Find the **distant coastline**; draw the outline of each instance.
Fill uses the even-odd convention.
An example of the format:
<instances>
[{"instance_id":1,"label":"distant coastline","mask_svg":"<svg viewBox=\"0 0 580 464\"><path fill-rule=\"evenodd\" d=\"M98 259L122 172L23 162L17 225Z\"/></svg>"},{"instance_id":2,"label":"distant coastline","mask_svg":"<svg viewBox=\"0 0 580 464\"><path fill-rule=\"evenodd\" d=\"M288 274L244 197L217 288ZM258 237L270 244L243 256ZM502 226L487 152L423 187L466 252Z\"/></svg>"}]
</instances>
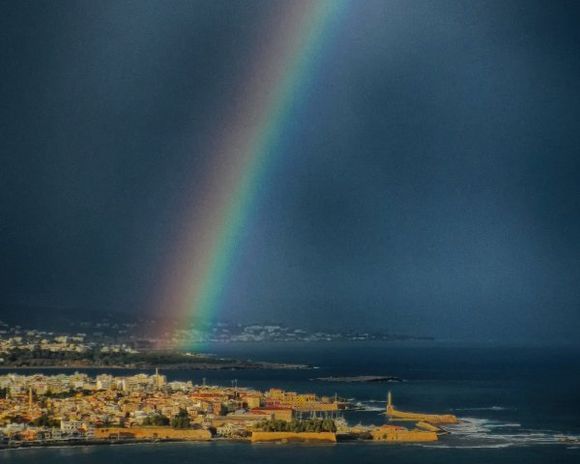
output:
<instances>
[{"instance_id":1,"label":"distant coastline","mask_svg":"<svg viewBox=\"0 0 580 464\"><path fill-rule=\"evenodd\" d=\"M81 369L87 369L107 371L108 370L152 370L156 368L167 370L248 370L256 369L269 370L298 370L311 369L314 367L306 364L298 364L269 362L234 360L230 362L224 363L214 363L208 362L198 363L168 364L142 364L98 365L87 363L66 363L47 365L28 365L0 364L0 371L37 369L42 370Z\"/></svg>"},{"instance_id":2,"label":"distant coastline","mask_svg":"<svg viewBox=\"0 0 580 464\"><path fill-rule=\"evenodd\" d=\"M312 380L324 382L349 383L378 383L401 382L404 380L400 378L395 376L384 376L364 375L359 376L340 376L320 377L312 379Z\"/></svg>"},{"instance_id":3,"label":"distant coastline","mask_svg":"<svg viewBox=\"0 0 580 464\"><path fill-rule=\"evenodd\" d=\"M28 344L12 345L5 348L4 352L0 352L0 368L11 369L60 369L64 368L75 369L150 369L161 368L165 370L209 370L274 369L306 369L311 367L305 364L271 362L247 359L240 359L235 356L224 357L206 353L197 353L185 352L174 349L155 349L139 351L121 346L118 351L111 351L110 347L106 345L91 346L78 343L70 343L67 337L61 337L66 343L35 345Z\"/></svg>"}]
</instances>

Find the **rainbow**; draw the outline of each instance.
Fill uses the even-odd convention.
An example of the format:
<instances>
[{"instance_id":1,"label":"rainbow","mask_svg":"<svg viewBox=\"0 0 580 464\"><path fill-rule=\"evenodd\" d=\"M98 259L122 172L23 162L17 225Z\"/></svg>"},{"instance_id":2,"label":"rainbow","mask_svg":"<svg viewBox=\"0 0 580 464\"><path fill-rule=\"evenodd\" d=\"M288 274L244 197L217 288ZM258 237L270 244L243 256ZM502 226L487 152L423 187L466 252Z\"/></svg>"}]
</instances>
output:
<instances>
[{"instance_id":1,"label":"rainbow","mask_svg":"<svg viewBox=\"0 0 580 464\"><path fill-rule=\"evenodd\" d=\"M220 122L219 140L208 155L211 160L205 184L196 190L192 215L185 221L178 242L178 253L168 268L161 311L172 313L176 310L180 327L205 325L211 321L220 305L220 299L227 285L230 268L260 186L274 157L280 149L281 137L296 111L297 104L307 91L310 79L315 78L317 65L325 44L346 8L346 0L294 0L280 3L284 10L282 15L275 15L275 23L268 26L274 31L263 37L252 65L239 90L240 99L229 118Z\"/></svg>"}]
</instances>

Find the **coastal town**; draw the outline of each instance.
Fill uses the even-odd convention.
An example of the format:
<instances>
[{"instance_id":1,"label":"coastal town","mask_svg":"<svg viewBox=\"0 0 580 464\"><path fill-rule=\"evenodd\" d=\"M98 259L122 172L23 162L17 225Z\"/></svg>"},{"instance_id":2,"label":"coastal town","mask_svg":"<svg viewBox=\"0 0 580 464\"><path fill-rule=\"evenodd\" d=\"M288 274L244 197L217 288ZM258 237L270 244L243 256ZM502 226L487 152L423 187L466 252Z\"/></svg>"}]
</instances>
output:
<instances>
[{"instance_id":1,"label":"coastal town","mask_svg":"<svg viewBox=\"0 0 580 464\"><path fill-rule=\"evenodd\" d=\"M391 442L413 442L436 441L446 431L440 426L457 422L455 416L400 412L394 409L390 395L385 414L397 420L414 422L413 428L388 423L381 426L349 426L342 413L350 407L349 402L335 396L320 396L310 393L299 393L273 388L263 392L254 389L238 387L235 383L230 386L196 385L189 381L169 381L166 376L157 371L152 375L142 373L128 376L117 376L102 374L92 377L84 373L48 375L43 374L21 375L12 373L0 376L0 443L2 447L37 446L48 446L61 444L118 443L141 441L183 441L244 440L249 442L276 441L336 442L342 440L369 440Z\"/></svg>"},{"instance_id":2,"label":"coastal town","mask_svg":"<svg viewBox=\"0 0 580 464\"><path fill-rule=\"evenodd\" d=\"M161 368L166 370L171 369L305 369L313 367L306 364L271 362L217 356L198 347L214 346L222 344L269 343L275 344L288 343L354 343L396 339L381 333L359 332L310 332L303 329L293 329L277 324L254 324L248 325L217 323L203 329L176 329L153 335L147 333L147 324L138 327L131 323L123 323L105 320L95 323L84 323L75 330L73 328L53 330L30 329L0 321L0 368L43 368L56 367L82 369L88 368L107 369L113 368L146 369Z\"/></svg>"},{"instance_id":3,"label":"coastal town","mask_svg":"<svg viewBox=\"0 0 580 464\"><path fill-rule=\"evenodd\" d=\"M82 333L66 334L33 330L23 330L17 327L7 331L0 331L0 367L25 368L29 367L46 368L50 367L107 369L114 368L144 369L158 367L169 369L300 369L309 368L309 365L256 361L219 357L209 353L192 352L174 348L166 348L152 349L153 343L145 341L120 340Z\"/></svg>"},{"instance_id":4,"label":"coastal town","mask_svg":"<svg viewBox=\"0 0 580 464\"><path fill-rule=\"evenodd\" d=\"M172 348L204 343L220 344L239 343L318 343L341 342L398 341L432 341L432 337L426 337L387 333L382 330L318 330L301 327L291 327L278 323L250 323L246 324L218 321L208 325L185 326L152 319L124 319L116 315L79 321L71 319L47 321L46 316L33 313L32 322L15 315L8 320L0 321L0 354L4 351L18 347L25 349L33 349L41 344L52 345L56 348L65 343L70 350L81 352L96 348L119 352L128 352L156 347Z\"/></svg>"}]
</instances>

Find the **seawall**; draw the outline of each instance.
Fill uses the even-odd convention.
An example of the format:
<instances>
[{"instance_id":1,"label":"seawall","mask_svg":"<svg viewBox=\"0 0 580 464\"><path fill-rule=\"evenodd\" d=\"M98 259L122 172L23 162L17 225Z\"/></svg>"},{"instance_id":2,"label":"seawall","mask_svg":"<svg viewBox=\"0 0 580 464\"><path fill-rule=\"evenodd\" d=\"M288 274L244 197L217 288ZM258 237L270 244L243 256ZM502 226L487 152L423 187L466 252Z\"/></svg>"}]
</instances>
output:
<instances>
[{"instance_id":1,"label":"seawall","mask_svg":"<svg viewBox=\"0 0 580 464\"><path fill-rule=\"evenodd\" d=\"M430 442L437 441L438 437L436 433L432 431L414 430L410 430L395 426L385 426L370 432L373 440L379 441L404 443L405 442L409 443L416 442Z\"/></svg>"},{"instance_id":2,"label":"seawall","mask_svg":"<svg viewBox=\"0 0 580 464\"><path fill-rule=\"evenodd\" d=\"M112 427L100 428L95 429L95 439L113 439L117 438L122 439L151 440L173 440L196 441L207 441L211 440L212 436L208 430L198 429L174 429L170 427L134 427L130 428Z\"/></svg>"},{"instance_id":3,"label":"seawall","mask_svg":"<svg viewBox=\"0 0 580 464\"><path fill-rule=\"evenodd\" d=\"M255 431L252 432L251 441L252 443L259 442L275 442L280 441L285 442L289 441L320 442L325 442L336 443L336 434L331 432L265 432Z\"/></svg>"}]
</instances>

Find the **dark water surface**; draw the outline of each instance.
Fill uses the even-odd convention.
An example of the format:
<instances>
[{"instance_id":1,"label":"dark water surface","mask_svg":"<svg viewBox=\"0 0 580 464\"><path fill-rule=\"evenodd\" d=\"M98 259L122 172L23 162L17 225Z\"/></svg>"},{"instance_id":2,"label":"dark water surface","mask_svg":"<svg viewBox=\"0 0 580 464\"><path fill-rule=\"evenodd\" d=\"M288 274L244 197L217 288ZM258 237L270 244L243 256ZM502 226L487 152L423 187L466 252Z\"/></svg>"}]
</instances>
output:
<instances>
[{"instance_id":1,"label":"dark water surface","mask_svg":"<svg viewBox=\"0 0 580 464\"><path fill-rule=\"evenodd\" d=\"M287 462L377 463L393 460L399 463L509 463L521 460L527 463L580 463L580 444L573 441L580 438L580 352L577 348L481 347L378 343L370 344L316 344L296 345L227 345L211 347L210 351L223 355L273 361L302 362L316 365L318 369L298 371L166 371L170 379L189 380L228 385L236 378L239 385L265 389L272 387L346 397L358 402L363 410L346 413L349 423L383 424L386 390L392 389L395 404L401 409L454 413L462 419L462 424L453 427L453 434L432 445L394 445L363 443L342 443L335 445L252 445L243 443L163 444L92 446L0 451L0 463L97 463L110 462L147 464L161 462L165 464L196 462L226 463ZM404 378L406 382L395 384L352 384L317 382L311 378L331 376L392 375Z\"/></svg>"}]
</instances>

